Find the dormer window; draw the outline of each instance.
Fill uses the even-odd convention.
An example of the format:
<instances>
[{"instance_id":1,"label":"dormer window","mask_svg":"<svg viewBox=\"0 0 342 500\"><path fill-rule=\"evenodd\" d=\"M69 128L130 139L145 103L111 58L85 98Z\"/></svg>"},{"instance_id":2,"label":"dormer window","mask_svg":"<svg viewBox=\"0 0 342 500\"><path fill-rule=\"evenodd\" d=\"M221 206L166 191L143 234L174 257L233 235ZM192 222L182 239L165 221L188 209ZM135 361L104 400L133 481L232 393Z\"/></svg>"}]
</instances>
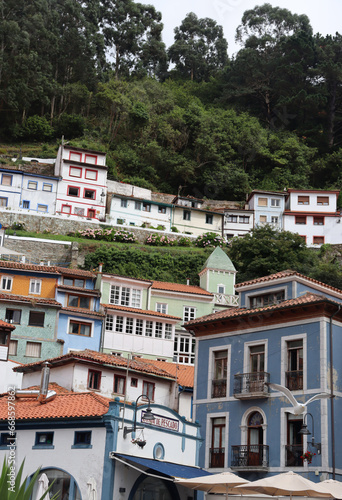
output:
<instances>
[{"instance_id":1,"label":"dormer window","mask_svg":"<svg viewBox=\"0 0 342 500\"><path fill-rule=\"evenodd\" d=\"M285 300L285 290L282 290L274 292L265 294L258 295L253 297L250 297L250 306L251 308L255 308L264 307L276 304L278 304L284 300Z\"/></svg>"}]
</instances>

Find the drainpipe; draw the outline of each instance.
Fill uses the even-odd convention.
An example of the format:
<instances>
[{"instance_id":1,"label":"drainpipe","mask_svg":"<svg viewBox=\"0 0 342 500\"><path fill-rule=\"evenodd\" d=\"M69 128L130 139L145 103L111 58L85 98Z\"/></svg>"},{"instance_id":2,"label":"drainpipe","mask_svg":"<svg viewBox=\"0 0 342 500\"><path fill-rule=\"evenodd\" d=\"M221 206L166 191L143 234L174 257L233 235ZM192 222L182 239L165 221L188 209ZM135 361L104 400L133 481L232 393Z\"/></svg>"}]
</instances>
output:
<instances>
[{"instance_id":1,"label":"drainpipe","mask_svg":"<svg viewBox=\"0 0 342 500\"><path fill-rule=\"evenodd\" d=\"M334 317L341 309L340 304L337 311L330 317L330 329L329 333L330 341L330 389L331 393L330 397L331 405L331 438L332 460L332 479L335 480L335 471L336 467L335 462L335 436L334 413L334 398L333 375L333 343L332 322Z\"/></svg>"}]
</instances>

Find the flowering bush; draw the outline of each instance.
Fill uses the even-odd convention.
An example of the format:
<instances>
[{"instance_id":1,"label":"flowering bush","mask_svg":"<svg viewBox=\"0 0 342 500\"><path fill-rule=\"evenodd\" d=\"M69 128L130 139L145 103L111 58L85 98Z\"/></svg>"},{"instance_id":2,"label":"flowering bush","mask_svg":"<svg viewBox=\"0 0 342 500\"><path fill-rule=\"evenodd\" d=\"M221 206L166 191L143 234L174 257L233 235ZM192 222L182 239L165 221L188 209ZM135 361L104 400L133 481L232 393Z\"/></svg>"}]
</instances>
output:
<instances>
[{"instance_id":1,"label":"flowering bush","mask_svg":"<svg viewBox=\"0 0 342 500\"><path fill-rule=\"evenodd\" d=\"M175 243L175 239L164 235L158 234L152 233L154 234L151 234L146 238L145 243L146 245L157 246L173 246Z\"/></svg>"},{"instance_id":2,"label":"flowering bush","mask_svg":"<svg viewBox=\"0 0 342 500\"><path fill-rule=\"evenodd\" d=\"M197 237L195 241L195 245L199 247L216 246L214 247L218 246L223 247L226 243L224 239L220 236L215 233L209 232L207 232Z\"/></svg>"},{"instance_id":3,"label":"flowering bush","mask_svg":"<svg viewBox=\"0 0 342 500\"><path fill-rule=\"evenodd\" d=\"M92 239L107 241L112 242L110 241L129 243L133 243L137 240L135 236L132 232L121 230L117 230L113 228L108 229L91 229L83 230L77 232L77 236L85 238Z\"/></svg>"},{"instance_id":4,"label":"flowering bush","mask_svg":"<svg viewBox=\"0 0 342 500\"><path fill-rule=\"evenodd\" d=\"M192 244L192 240L188 237L182 237L177 240L176 241L176 245L179 246L190 246Z\"/></svg>"},{"instance_id":5,"label":"flowering bush","mask_svg":"<svg viewBox=\"0 0 342 500\"><path fill-rule=\"evenodd\" d=\"M313 456L317 455L315 454L317 453L313 453L309 451L307 451L300 457L303 461L307 461L309 465L310 464L311 464Z\"/></svg>"}]
</instances>

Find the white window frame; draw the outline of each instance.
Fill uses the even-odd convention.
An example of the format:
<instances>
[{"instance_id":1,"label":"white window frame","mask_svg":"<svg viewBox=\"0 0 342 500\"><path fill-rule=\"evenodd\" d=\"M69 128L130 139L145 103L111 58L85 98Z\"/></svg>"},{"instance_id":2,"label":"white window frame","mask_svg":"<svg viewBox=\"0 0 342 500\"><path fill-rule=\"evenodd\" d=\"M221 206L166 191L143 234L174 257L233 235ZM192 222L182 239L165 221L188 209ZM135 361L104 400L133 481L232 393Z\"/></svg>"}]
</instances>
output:
<instances>
[{"instance_id":1,"label":"white window frame","mask_svg":"<svg viewBox=\"0 0 342 500\"><path fill-rule=\"evenodd\" d=\"M271 207L275 207L279 208L280 206L280 199L275 198L271 198Z\"/></svg>"},{"instance_id":2,"label":"white window frame","mask_svg":"<svg viewBox=\"0 0 342 500\"><path fill-rule=\"evenodd\" d=\"M41 342L37 342L27 341L25 349L25 356L28 357L40 358L41 356L41 352L42 344ZM34 347L38 349L39 351L39 355L28 354L29 350L28 347L31 346L33 350Z\"/></svg>"},{"instance_id":3,"label":"white window frame","mask_svg":"<svg viewBox=\"0 0 342 500\"><path fill-rule=\"evenodd\" d=\"M228 458L229 452L228 448L229 428L229 412L216 412L214 413L208 413L206 420L206 432L207 440L206 438L205 461L205 468L209 470L209 456L210 456L209 452L211 447L212 437L212 421L216 418L225 418L225 441L224 445L225 451L224 470L228 468ZM221 467L218 471L222 472Z\"/></svg>"},{"instance_id":4,"label":"white window frame","mask_svg":"<svg viewBox=\"0 0 342 500\"><path fill-rule=\"evenodd\" d=\"M307 333L300 334L281 337L281 378L280 385L285 386L286 384L286 376L285 372L287 369L288 352L287 347L287 343L291 341L299 340L303 340L303 389L296 391L292 391L296 393L301 393L307 390Z\"/></svg>"},{"instance_id":5,"label":"white window frame","mask_svg":"<svg viewBox=\"0 0 342 500\"><path fill-rule=\"evenodd\" d=\"M251 413L258 412L262 415L264 424L262 424L263 432L263 442L265 446L267 443L267 420L265 412L259 407L255 406L254 406L247 408L242 417L241 422L240 428L241 430L241 444L242 446L247 445L248 441L248 419L251 414Z\"/></svg>"},{"instance_id":6,"label":"white window frame","mask_svg":"<svg viewBox=\"0 0 342 500\"><path fill-rule=\"evenodd\" d=\"M183 322L186 322L191 321L191 320L196 318L196 316L197 308L193 306L183 306ZM186 312L186 310L190 310L186 313L189 317L190 318L186 319L185 320Z\"/></svg>"},{"instance_id":7,"label":"white window frame","mask_svg":"<svg viewBox=\"0 0 342 500\"><path fill-rule=\"evenodd\" d=\"M217 293L221 294L225 294L226 292L226 285L224 284L218 284L217 287ZM220 288L223 288L223 290L221 293Z\"/></svg>"},{"instance_id":8,"label":"white window frame","mask_svg":"<svg viewBox=\"0 0 342 500\"><path fill-rule=\"evenodd\" d=\"M215 402L224 401L228 399L230 395L230 381L231 359L231 345L220 345L222 346L217 346L209 348L209 354L208 375L207 396L207 400L211 402ZM212 387L212 383L214 379L215 361L215 353L218 352L223 351L227 349L227 369L226 392L226 396L219 398L212 398L211 395Z\"/></svg>"},{"instance_id":9,"label":"white window frame","mask_svg":"<svg viewBox=\"0 0 342 500\"><path fill-rule=\"evenodd\" d=\"M163 314L167 314L168 312L168 305L167 303L163 303L157 302L155 311Z\"/></svg>"},{"instance_id":10,"label":"white window frame","mask_svg":"<svg viewBox=\"0 0 342 500\"><path fill-rule=\"evenodd\" d=\"M42 280L40 279L31 279L30 281L29 290L29 294L40 295L41 295L42 285ZM32 287L35 290L33 291L32 292Z\"/></svg>"},{"instance_id":11,"label":"white window frame","mask_svg":"<svg viewBox=\"0 0 342 500\"><path fill-rule=\"evenodd\" d=\"M141 305L142 297L143 293L141 288L134 288L124 285L111 284L109 294L109 303L115 305L120 305L126 307L130 307L138 309L141 309ZM128 304L126 303L123 304L122 301L128 293L129 297ZM115 295L119 295L117 299L115 299ZM113 301L112 298L112 291L113 293Z\"/></svg>"},{"instance_id":12,"label":"white window frame","mask_svg":"<svg viewBox=\"0 0 342 500\"><path fill-rule=\"evenodd\" d=\"M268 364L268 339L262 339L253 341L245 342L244 345L244 356L243 373L250 373L250 347L258 346L259 345L263 345L264 347L264 372L267 372Z\"/></svg>"},{"instance_id":13,"label":"white window frame","mask_svg":"<svg viewBox=\"0 0 342 500\"><path fill-rule=\"evenodd\" d=\"M251 300L255 297L262 296L273 293L284 291L284 301L289 299L288 298L288 288L286 285L284 288L280 287L276 287L264 289L262 288L258 289L258 292L250 293L246 293L245 296L245 303L249 309L250 307L251 309Z\"/></svg>"},{"instance_id":14,"label":"white window frame","mask_svg":"<svg viewBox=\"0 0 342 500\"><path fill-rule=\"evenodd\" d=\"M13 278L12 276L2 275L1 278L1 287L0 289L4 291L10 291L12 290L13 282ZM3 287L3 283L4 279L6 283L5 287ZM8 283L10 283L10 287L8 289L7 284Z\"/></svg>"}]
</instances>

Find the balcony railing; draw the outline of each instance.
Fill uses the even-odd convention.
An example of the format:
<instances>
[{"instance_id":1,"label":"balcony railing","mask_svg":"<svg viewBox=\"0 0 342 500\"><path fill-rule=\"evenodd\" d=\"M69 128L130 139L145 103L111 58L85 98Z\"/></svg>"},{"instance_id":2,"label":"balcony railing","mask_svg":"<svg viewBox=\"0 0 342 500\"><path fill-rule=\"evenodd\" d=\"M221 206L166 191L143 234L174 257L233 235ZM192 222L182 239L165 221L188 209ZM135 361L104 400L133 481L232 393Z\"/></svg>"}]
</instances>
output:
<instances>
[{"instance_id":1,"label":"balcony railing","mask_svg":"<svg viewBox=\"0 0 342 500\"><path fill-rule=\"evenodd\" d=\"M238 398L251 397L256 396L260 397L264 396L264 397L268 396L269 392L268 383L270 378L269 373L265 372L256 372L252 373L236 374L234 377L234 396Z\"/></svg>"},{"instance_id":2,"label":"balcony railing","mask_svg":"<svg viewBox=\"0 0 342 500\"><path fill-rule=\"evenodd\" d=\"M303 454L303 448L302 444L298 444L300 445L287 445L285 446L286 452L286 464L284 464L288 467L303 466L303 460L300 458Z\"/></svg>"},{"instance_id":3,"label":"balcony railing","mask_svg":"<svg viewBox=\"0 0 342 500\"><path fill-rule=\"evenodd\" d=\"M226 397L226 386L227 382L226 379L218 379L216 380L212 380L212 393L211 397L214 398Z\"/></svg>"},{"instance_id":4,"label":"balcony railing","mask_svg":"<svg viewBox=\"0 0 342 500\"><path fill-rule=\"evenodd\" d=\"M231 467L241 469L267 469L269 464L269 445L241 445L239 446L232 446Z\"/></svg>"},{"instance_id":5,"label":"balcony railing","mask_svg":"<svg viewBox=\"0 0 342 500\"><path fill-rule=\"evenodd\" d=\"M218 293L214 293L214 303L217 305L222 305L227 306L238 307L239 305L239 296L237 295L222 294Z\"/></svg>"},{"instance_id":6,"label":"balcony railing","mask_svg":"<svg viewBox=\"0 0 342 500\"><path fill-rule=\"evenodd\" d=\"M210 460L209 467L212 468L224 468L224 466L225 448L212 448L208 451L210 451Z\"/></svg>"},{"instance_id":7,"label":"balcony railing","mask_svg":"<svg viewBox=\"0 0 342 500\"><path fill-rule=\"evenodd\" d=\"M290 390L292 391L297 390L302 390L303 388L303 371L301 370L299 371L287 371L286 374L286 387Z\"/></svg>"}]
</instances>

